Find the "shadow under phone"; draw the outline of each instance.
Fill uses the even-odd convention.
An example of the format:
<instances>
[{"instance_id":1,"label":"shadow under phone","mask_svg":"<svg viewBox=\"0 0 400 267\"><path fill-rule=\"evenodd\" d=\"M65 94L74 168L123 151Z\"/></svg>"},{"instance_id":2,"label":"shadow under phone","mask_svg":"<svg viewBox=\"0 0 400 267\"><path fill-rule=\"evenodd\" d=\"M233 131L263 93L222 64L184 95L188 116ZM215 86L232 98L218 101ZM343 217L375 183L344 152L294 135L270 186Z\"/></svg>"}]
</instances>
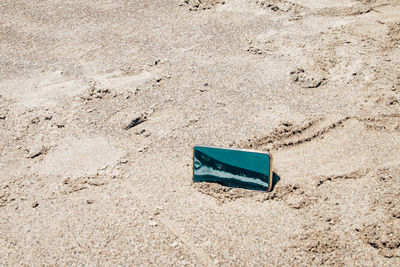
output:
<instances>
[{"instance_id":1,"label":"shadow under phone","mask_svg":"<svg viewBox=\"0 0 400 267\"><path fill-rule=\"evenodd\" d=\"M276 185L280 180L280 176L275 172L273 172L273 177L270 191L274 190L274 189Z\"/></svg>"}]
</instances>

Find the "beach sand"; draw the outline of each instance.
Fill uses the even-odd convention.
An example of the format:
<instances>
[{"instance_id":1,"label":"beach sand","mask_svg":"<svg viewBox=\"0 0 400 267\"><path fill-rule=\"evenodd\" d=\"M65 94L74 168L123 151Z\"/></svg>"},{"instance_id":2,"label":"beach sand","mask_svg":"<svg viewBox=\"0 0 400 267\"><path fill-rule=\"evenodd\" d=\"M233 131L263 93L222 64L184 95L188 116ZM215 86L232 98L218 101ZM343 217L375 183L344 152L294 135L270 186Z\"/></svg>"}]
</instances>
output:
<instances>
[{"instance_id":1,"label":"beach sand","mask_svg":"<svg viewBox=\"0 0 400 267\"><path fill-rule=\"evenodd\" d=\"M92 265L213 266L331 265L400 266L400 3L396 0L226 0L82 1L40 1L2 0L0 8L0 266ZM197 144L248 148L270 152L274 158L274 170L280 179L271 193L229 188L213 184L192 184L192 147Z\"/></svg>"}]
</instances>

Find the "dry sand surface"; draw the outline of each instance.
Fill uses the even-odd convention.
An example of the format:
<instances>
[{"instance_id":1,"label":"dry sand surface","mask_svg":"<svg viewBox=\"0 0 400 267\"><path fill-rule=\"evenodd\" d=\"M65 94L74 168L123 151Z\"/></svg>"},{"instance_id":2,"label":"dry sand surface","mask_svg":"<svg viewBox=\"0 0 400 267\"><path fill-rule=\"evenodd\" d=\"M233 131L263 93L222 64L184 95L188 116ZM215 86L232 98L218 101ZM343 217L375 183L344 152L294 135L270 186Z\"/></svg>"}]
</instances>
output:
<instances>
[{"instance_id":1,"label":"dry sand surface","mask_svg":"<svg viewBox=\"0 0 400 267\"><path fill-rule=\"evenodd\" d=\"M153 0L43 1L1 0L0 6L0 266L30 265L150 265L243 266L278 265L334 265L400 266L400 2L396 0ZM226 188L218 185L192 183L192 146L197 143L272 151L276 174L281 178L271 193Z\"/></svg>"}]
</instances>

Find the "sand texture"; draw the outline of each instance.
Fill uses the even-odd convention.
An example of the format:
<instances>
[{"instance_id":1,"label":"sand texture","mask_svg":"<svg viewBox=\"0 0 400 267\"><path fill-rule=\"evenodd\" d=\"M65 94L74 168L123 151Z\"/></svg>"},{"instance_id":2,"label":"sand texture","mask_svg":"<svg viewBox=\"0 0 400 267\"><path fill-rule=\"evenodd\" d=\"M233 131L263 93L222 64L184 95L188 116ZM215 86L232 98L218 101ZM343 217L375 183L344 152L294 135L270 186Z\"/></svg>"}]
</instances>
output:
<instances>
[{"instance_id":1,"label":"sand texture","mask_svg":"<svg viewBox=\"0 0 400 267\"><path fill-rule=\"evenodd\" d=\"M42 1L2 0L0 4L0 266L108 266L112 265L159 266L220 266L327 265L400 266L400 2L395 0L156 0ZM249 148L271 152L274 157L274 172L281 178L271 193L228 188L214 184L192 184L192 147L196 144Z\"/></svg>"}]
</instances>

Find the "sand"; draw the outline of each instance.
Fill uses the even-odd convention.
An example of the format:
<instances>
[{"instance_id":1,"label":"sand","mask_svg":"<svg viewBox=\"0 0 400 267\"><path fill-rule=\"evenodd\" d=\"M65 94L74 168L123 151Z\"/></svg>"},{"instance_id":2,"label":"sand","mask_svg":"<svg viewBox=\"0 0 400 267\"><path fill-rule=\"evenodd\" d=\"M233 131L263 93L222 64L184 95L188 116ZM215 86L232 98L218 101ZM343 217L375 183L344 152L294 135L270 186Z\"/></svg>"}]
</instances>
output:
<instances>
[{"instance_id":1,"label":"sand","mask_svg":"<svg viewBox=\"0 0 400 267\"><path fill-rule=\"evenodd\" d=\"M226 0L82 1L4 1L0 5L0 265L55 266L97 265L210 266L332 265L396 266L400 263L400 4L398 0ZM192 148L196 143L270 151L274 157L274 172L281 178L271 193L227 188L216 184L192 184Z\"/></svg>"}]
</instances>

